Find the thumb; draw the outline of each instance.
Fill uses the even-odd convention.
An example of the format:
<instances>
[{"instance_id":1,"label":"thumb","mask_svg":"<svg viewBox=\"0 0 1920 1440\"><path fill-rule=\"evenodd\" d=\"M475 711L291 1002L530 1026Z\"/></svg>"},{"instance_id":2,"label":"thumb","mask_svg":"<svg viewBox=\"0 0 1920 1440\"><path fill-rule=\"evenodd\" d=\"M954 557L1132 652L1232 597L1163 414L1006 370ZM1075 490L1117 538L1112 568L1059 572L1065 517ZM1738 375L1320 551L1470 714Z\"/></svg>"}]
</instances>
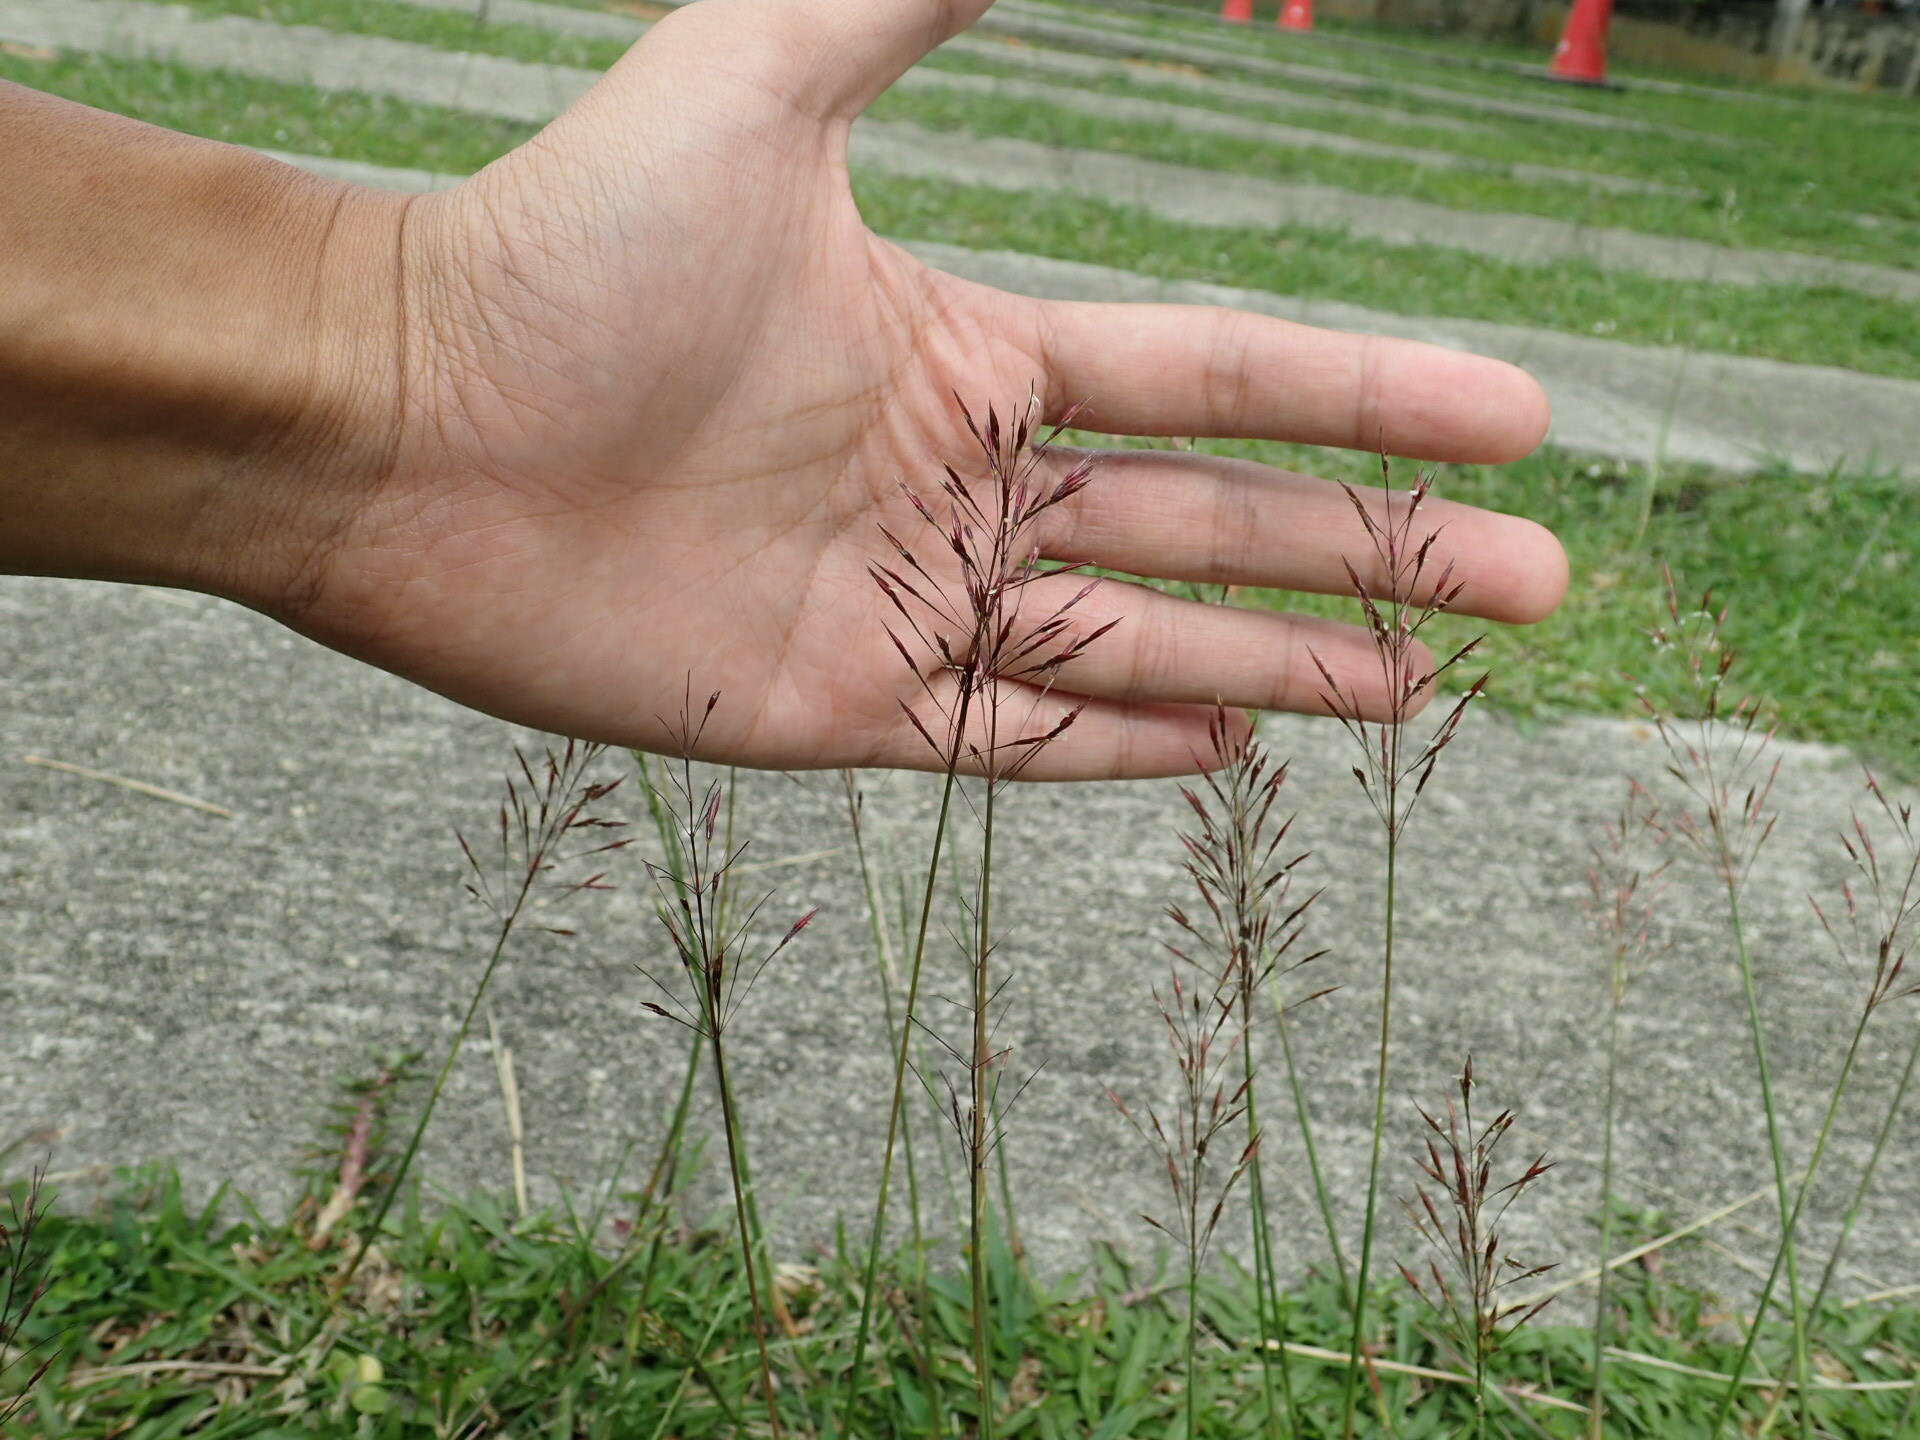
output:
<instances>
[{"instance_id":1,"label":"thumb","mask_svg":"<svg viewBox=\"0 0 1920 1440\"><path fill-rule=\"evenodd\" d=\"M805 98L808 110L850 121L930 51L975 23L994 0L699 0L695 7L717 22L724 15L734 28L751 30L767 61L782 70L783 87Z\"/></svg>"}]
</instances>

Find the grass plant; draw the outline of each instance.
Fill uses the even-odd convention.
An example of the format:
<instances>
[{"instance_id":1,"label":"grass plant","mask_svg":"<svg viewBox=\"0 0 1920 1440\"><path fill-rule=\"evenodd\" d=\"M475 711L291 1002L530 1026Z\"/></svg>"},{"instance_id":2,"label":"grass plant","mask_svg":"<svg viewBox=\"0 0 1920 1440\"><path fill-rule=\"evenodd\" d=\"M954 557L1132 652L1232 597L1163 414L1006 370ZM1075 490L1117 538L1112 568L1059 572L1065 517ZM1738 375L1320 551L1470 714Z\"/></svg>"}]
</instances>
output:
<instances>
[{"instance_id":1,"label":"grass plant","mask_svg":"<svg viewBox=\"0 0 1920 1440\"><path fill-rule=\"evenodd\" d=\"M1809 1157L1801 1173L1774 1260L1756 1306L1764 1314L1783 1267L1790 1262L1801 1216L1822 1164L1835 1122L1846 1100L1869 1024L1884 1005L1920 993L1904 962L1911 945L1910 927L1920 907L1920 843L1916 843L1910 807L1895 807L1869 771L1865 784L1905 855L1884 869L1872 832L1855 812L1851 835L1841 835L1842 844L1868 899L1873 916L1866 918L1852 883L1842 885L1843 920L1830 917L1815 900L1812 905L1843 963L1866 960L1861 1001ZM1805 1308L1810 1323L1816 1323L1861 1197L1857 1194L1820 1282ZM1744 1372L1760 1332L1758 1324L1751 1326L1733 1371L1736 1381ZM1811 1428L1810 1404L1803 1399L1799 1412L1803 1434ZM1775 1396L1776 1408L1786 1395L1783 1390Z\"/></svg>"},{"instance_id":2,"label":"grass plant","mask_svg":"<svg viewBox=\"0 0 1920 1440\"><path fill-rule=\"evenodd\" d=\"M1382 981L1375 1073L1375 1087L1364 1223L1353 1291L1353 1324L1342 1404L1342 1433L1349 1440L1354 1433L1359 1379L1368 1339L1366 1324L1390 1064L1397 910L1395 887L1400 846L1408 824L1441 753L1452 740L1468 705L1482 692L1485 676L1469 685L1426 740L1414 742L1405 724L1422 706L1435 681L1472 653L1478 642L1472 639L1436 665L1420 638L1433 619L1451 607L1462 591L1451 562L1430 569L1438 531L1425 526L1420 513L1432 481L1424 476L1404 497L1380 491L1381 515L1352 486L1346 489L1372 551L1369 580L1348 559L1347 572L1374 645L1387 707L1386 720L1375 723L1351 686L1346 691L1318 656L1313 657L1326 685L1322 702L1354 739L1362 759L1353 771L1381 825L1384 841ZM1382 480L1390 478L1382 455Z\"/></svg>"},{"instance_id":3,"label":"grass plant","mask_svg":"<svg viewBox=\"0 0 1920 1440\"><path fill-rule=\"evenodd\" d=\"M1473 1377L1473 1440L1483 1440L1487 1432L1488 1373L1491 1361L1503 1344L1546 1307L1551 1298L1508 1300L1503 1293L1553 1269L1553 1265L1524 1263L1505 1252L1500 1226L1508 1210L1553 1167L1542 1153L1514 1179L1495 1185L1496 1153L1517 1118L1510 1108L1478 1128L1473 1117L1474 1068L1470 1055L1457 1082L1459 1105L1447 1099L1444 1122L1423 1107L1419 1112L1427 1132L1419 1167L1425 1183L1416 1187L1415 1201L1404 1202L1413 1227L1440 1261L1430 1258L1424 1275L1403 1265L1400 1270L1409 1287L1439 1315L1451 1346Z\"/></svg>"},{"instance_id":4,"label":"grass plant","mask_svg":"<svg viewBox=\"0 0 1920 1440\"><path fill-rule=\"evenodd\" d=\"M602 832L623 828L624 823L594 815L591 809L617 789L621 781L601 782L587 778L605 747L568 741L559 752L549 751L538 776L523 754L516 753L519 780L510 773L498 815L497 839L484 862L462 834L457 837L469 869L468 894L485 909L495 926L492 946L442 1064L380 1204L361 1232L354 1254L332 1283L332 1294L339 1297L354 1277L400 1194L441 1095L493 979L523 921L531 921L542 907L564 897L607 888L603 870L581 876L578 865L625 847L630 839L602 840ZM541 927L560 937L573 933L564 927ZM596 841L582 849L562 852L564 846Z\"/></svg>"},{"instance_id":5,"label":"grass plant","mask_svg":"<svg viewBox=\"0 0 1920 1440\"><path fill-rule=\"evenodd\" d=\"M881 530L898 564L873 566L873 579L900 618L901 629L888 632L920 690L927 715L903 701L902 712L926 742L948 778L941 825L961 769L982 779L975 810L982 835L963 941L969 975L968 1035L957 1045L923 1022L923 1031L964 1070L964 1086L946 1076L943 1108L959 1139L968 1177L970 1303L978 1435L990 1440L996 1426L995 1359L988 1339L989 1160L1001 1142L1006 1104L1000 1093L1007 1051L994 1045L995 1004L1004 985L994 980L993 880L996 807L1002 790L1081 713L1077 707L1035 728L1032 719L1058 671L1099 639L1114 622L1077 635L1068 613L1100 582L1092 581L1040 618L1021 611L1028 588L1041 581L1053 582L1081 567L1041 569L1033 527L1046 512L1072 498L1093 479L1091 461L1072 465L1055 478L1042 475L1053 437L1038 435L1039 402L1031 396L1005 423L990 404L983 424L964 415L985 465L985 483L972 487L949 465L938 492L944 515L909 487L903 493L939 547L926 563L892 531ZM903 1026L896 1066L896 1112L909 1035ZM936 870L930 863L920 931L924 935ZM875 1245L886 1204L876 1206Z\"/></svg>"},{"instance_id":6,"label":"grass plant","mask_svg":"<svg viewBox=\"0 0 1920 1440\"><path fill-rule=\"evenodd\" d=\"M1792 1363L1803 1401L1799 1411L1803 1440L1811 1435L1805 1400L1811 1374L1807 1346L1807 1313L1801 1292L1795 1235L1798 1208L1789 1200L1789 1170L1751 954L1742 913L1742 892L1757 857L1772 835L1778 818L1770 800L1780 765L1757 698L1732 698L1725 685L1737 656L1723 638L1726 610L1714 610L1710 593L1685 609L1669 576L1667 591L1668 622L1653 632L1654 647L1677 660L1679 693L1669 698L1650 693L1644 703L1666 750L1668 774L1686 791L1687 807L1674 811L1674 830L1711 868L1723 892L1746 1015L1761 1108L1764 1113L1780 1223L1780 1259L1787 1277L1792 1327ZM1739 1371L1730 1381L1715 1431L1730 1417ZM1749 1351L1758 1325L1748 1328Z\"/></svg>"},{"instance_id":7,"label":"grass plant","mask_svg":"<svg viewBox=\"0 0 1920 1440\"><path fill-rule=\"evenodd\" d=\"M1229 969L1207 970L1176 954L1164 993L1156 987L1154 997L1180 1079L1170 1121L1149 1106L1142 1121L1116 1092L1107 1097L1156 1156L1168 1180L1173 1207L1169 1220L1143 1215L1145 1221L1179 1245L1185 1263L1184 1382L1185 1434L1198 1437L1201 1389L1196 1352L1201 1328L1198 1277L1229 1197L1250 1166L1260 1146L1260 1134L1249 1125L1248 1139L1236 1140L1253 1082L1237 1073L1236 1052L1244 1053L1247 1039L1236 1005L1237 979ZM1262 1381L1270 1385L1266 1336L1262 1334ZM1264 1322L1266 1301L1257 1296Z\"/></svg>"},{"instance_id":8,"label":"grass plant","mask_svg":"<svg viewBox=\"0 0 1920 1440\"><path fill-rule=\"evenodd\" d=\"M15 1187L9 1195L9 1221L0 1224L0 1426L12 1420L26 1407L30 1393L54 1362L49 1338L23 1346L23 1333L47 1287L45 1256L36 1242L36 1233L45 1216L44 1169L36 1169L24 1186Z\"/></svg>"},{"instance_id":9,"label":"grass plant","mask_svg":"<svg viewBox=\"0 0 1920 1440\"><path fill-rule=\"evenodd\" d=\"M1830 921L1823 912L1820 919L1844 959L1858 964L1864 955L1870 980L1866 998L1869 1012L1890 1000L1911 997L1917 992L1907 965L1920 921L1920 834L1916 834L1913 807L1890 800L1877 778L1868 772L1867 789L1884 819L1890 858L1883 860L1868 827L1855 815L1853 835L1841 838L1857 878L1843 887L1841 919ZM1869 1150L1809 1307L1817 1315L1828 1295L1866 1195L1871 1188L1889 1136L1904 1103L1920 1056L1920 1034L1917 1030Z\"/></svg>"},{"instance_id":10,"label":"grass plant","mask_svg":"<svg viewBox=\"0 0 1920 1440\"><path fill-rule=\"evenodd\" d=\"M1589 1440L1600 1440L1604 1433L1606 1352L1613 1319L1609 1308L1615 1218L1615 1148L1622 1013L1631 987L1652 948L1652 926L1667 863L1662 853L1667 834L1661 827L1658 809L1638 780L1629 780L1619 813L1590 848L1593 862L1588 874L1587 914L1607 961L1607 1023L1605 1092L1602 1123L1602 1161L1599 1178L1600 1241L1594 1310Z\"/></svg>"},{"instance_id":11,"label":"grass plant","mask_svg":"<svg viewBox=\"0 0 1920 1440\"><path fill-rule=\"evenodd\" d=\"M1168 914L1182 933L1182 945L1173 948L1175 960L1198 972L1216 975L1216 1001L1222 995L1236 1026L1242 1068L1238 1102L1244 1112L1246 1139L1243 1161L1250 1188L1250 1243L1267 1425L1274 1434L1298 1434L1302 1424L1287 1348L1289 1303L1274 1262L1271 1214L1263 1161L1255 1060L1256 1000L1273 980L1316 960L1322 952L1295 954L1306 915L1318 893L1289 905L1293 874L1306 855L1280 851L1294 823L1274 816L1289 767L1275 763L1254 736L1229 725L1224 711L1217 713L1210 730L1214 771L1203 775L1201 788L1182 787L1182 794L1198 819L1197 832L1182 833L1183 867L1201 903L1193 916L1173 905ZM1206 1057L1187 1045L1174 1047L1190 1104L1180 1113L1185 1130L1197 1133L1192 1078L1205 1069ZM1329 992L1322 990L1291 1002L1276 993L1273 1013L1278 1026L1296 1006ZM1311 1126L1295 1076L1297 1115L1309 1156L1313 1154ZM1196 1155L1186 1188L1198 1194L1202 1155ZM1189 1320L1196 1311L1197 1264L1189 1274ZM1179 1027L1169 1021L1170 1039L1196 1034L1183 1016ZM1189 1260L1205 1248L1192 1243L1197 1233L1189 1214ZM1326 1216L1336 1258L1340 1253L1329 1207ZM1179 1173L1168 1156L1170 1178Z\"/></svg>"},{"instance_id":12,"label":"grass plant","mask_svg":"<svg viewBox=\"0 0 1920 1440\"><path fill-rule=\"evenodd\" d=\"M668 1003L644 1002L649 1012L677 1023L706 1044L720 1107L729 1181L755 1337L762 1397L773 1437L784 1433L767 1338L777 1297L772 1263L752 1192L743 1121L728 1065L725 1038L730 1024L765 968L811 923L811 909L794 921L777 941L757 954L746 953L752 927L770 894L747 906L743 915L733 900L730 877L746 846L733 844L730 826L717 847L716 838L728 789L718 777L698 788L689 758L669 767L672 796L652 798L654 804L675 814L673 864L648 863L658 899L656 910L666 928L691 998L683 998L677 988L649 975ZM690 696L680 718L679 747L683 756L691 755L721 697L715 691L695 720Z\"/></svg>"},{"instance_id":13,"label":"grass plant","mask_svg":"<svg viewBox=\"0 0 1920 1440\"><path fill-rule=\"evenodd\" d=\"M1081 1280L1047 1290L1014 1260L1006 1229L989 1217L961 1275L928 1266L920 1237L897 1255L823 1254L802 1280L778 1266L754 1209L738 1109L719 1082L733 1204L731 1245L678 1217L666 1202L687 1167L686 1094L629 1219L568 1208L520 1217L484 1197L428 1214L412 1199L367 1223L362 1191L397 1168L379 1118L399 1084L393 1063L346 1091L346 1116L310 1198L284 1222L220 1220L218 1202L193 1210L166 1175L126 1176L121 1193L92 1215L46 1214L36 1232L49 1283L13 1343L44 1348L46 1374L6 1433L286 1436L333 1424L370 1434L742 1435L853 1415L844 1432L1076 1435L1360 1434L1350 1389L1365 1367L1385 1433L1490 1434L1500 1422L1557 1439L1591 1434L1604 1408L1609 1435L1709 1434L1721 1415L1764 1431L1776 1406L1836 1434L1896 1434L1911 1416L1920 1311L1824 1306L1839 1247L1806 1314L1820 1320L1823 1366L1848 1380L1740 1373L1760 1344L1796 1343L1763 1302L1731 1342L1709 1297L1623 1261L1673 1251L1732 1206L1620 1251L1603 1237L1596 1323L1584 1328L1533 1323L1541 1305L1583 1278L1520 1295L1537 1268L1506 1262L1500 1215L1546 1171L1542 1160L1501 1182L1495 1153L1513 1118L1476 1123L1471 1068L1449 1113L1431 1112L1416 1223L1442 1251L1409 1289L1360 1287L1357 1274L1276 1277L1267 1192L1248 1232L1252 1272L1202 1265L1226 1193L1280 1153L1251 1111L1258 1075L1246 1036L1258 991L1292 968L1307 904L1290 899L1289 823L1276 818L1285 773L1223 713L1214 726L1215 771L1188 791L1197 824L1182 841L1199 906L1176 911L1175 983L1161 998L1184 1082L1175 1112L1145 1121L1173 1181L1175 1211L1162 1219L1185 1253L1174 1284L1102 1252ZM725 1030L762 959L742 943L758 907L730 899L733 787L642 759L663 851L652 872L686 993L679 1016L719 1081ZM1867 1014L1913 991L1906 967L1920 875L1911 811L1870 781L1872 809L1845 837L1855 878L1823 916L1837 949L1860 960ZM1353 577L1390 689L1411 703L1435 669L1413 642L1459 593L1418 516L1427 483L1405 497L1355 495L1374 570ZM601 854L587 806L612 790L558 756L543 773L522 762L490 863L467 846L475 887L497 924L537 896L604 884L575 878L565 836ZM921 503L951 562L902 543L881 578L901 597L902 649L921 643L934 717L958 713L957 642L1006 572L960 561L952 522ZM1593 883L1615 996L1633 976L1658 868L1633 843L1654 833L1636 794L1597 853ZM990 413L980 433L985 481L949 475L945 503L1002 523L1056 492L1033 481L1036 438ZM1424 741L1367 728L1363 782L1397 837L1466 701L1461 699ZM997 612L1002 679L1039 664L1010 713L1043 697L1056 658L1089 643L1057 608L1028 625L1016 604ZM1723 873L1765 839L1765 769L1719 766L1715 777L1754 773L1752 801L1714 784L1691 833L1711 839L1716 808L1728 841L1710 852ZM990 726L947 735L956 766L993 776ZM964 1068L977 1054L978 931L969 930ZM342 1274L338 1227L363 1238L360 1282L326 1315ZM947 1091L949 1114L972 1136L972 1074ZM983 1088L990 1146L1005 1118L990 1081ZM1724 678L1717 639L1697 673L1709 688ZM871 862L862 884L875 917L886 885ZM961 885L963 919L981 913L978 883ZM987 1178L967 1152L969 1211ZM1862 1175L1840 1244L1866 1193L1878 1147ZM1809 1182L1803 1180L1780 1229L1790 1237ZM1666 631L1687 654L1677 601ZM1877 1130L1883 1147L1903 1088ZM905 896L903 934L921 920ZM1719 637L1716 613L1695 637Z\"/></svg>"}]
</instances>

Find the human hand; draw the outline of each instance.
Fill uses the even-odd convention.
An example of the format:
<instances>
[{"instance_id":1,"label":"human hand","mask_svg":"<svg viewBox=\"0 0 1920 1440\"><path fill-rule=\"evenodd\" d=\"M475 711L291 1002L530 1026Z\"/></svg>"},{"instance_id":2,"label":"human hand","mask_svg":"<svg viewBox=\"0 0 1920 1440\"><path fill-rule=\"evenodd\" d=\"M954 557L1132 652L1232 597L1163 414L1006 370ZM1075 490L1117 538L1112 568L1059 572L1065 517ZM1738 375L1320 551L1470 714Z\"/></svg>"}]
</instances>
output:
<instances>
[{"instance_id":1,"label":"human hand","mask_svg":"<svg viewBox=\"0 0 1920 1440\"><path fill-rule=\"evenodd\" d=\"M1086 399L1080 427L1115 434L1273 437L1443 460L1494 462L1524 455L1544 434L1547 406L1536 384L1510 366L1418 344L1342 335L1223 309L1033 301L939 274L865 229L849 192L845 149L852 118L923 53L980 16L988 0L701 0L658 24L590 93L534 140L450 193L411 200L399 229L399 398L388 465L330 506L340 520L297 579L262 606L316 639L520 724L651 749L671 749L683 690L723 696L701 739L702 758L760 767L927 766L936 761L898 703L928 704L884 633L888 609L867 571L887 550L877 526L913 531L901 481L931 491L943 464L979 473L955 395L974 407L1018 405L1032 383L1048 416ZM1023 728L1085 701L1078 722L1030 765L1027 778L1146 777L1192 770L1214 705L1321 710L1311 650L1379 716L1387 705L1370 640L1354 626L1188 602L1141 587L1109 582L1074 610L1084 627L1123 621L1060 673L1050 693L1014 689ZM1166 578L1332 592L1347 588L1341 558L1367 555L1364 531L1337 486L1240 461L1160 451L1106 457L1095 482L1046 518L1044 555ZM1531 622L1555 607L1567 578L1558 542L1530 521L1432 502L1468 613Z\"/></svg>"}]
</instances>

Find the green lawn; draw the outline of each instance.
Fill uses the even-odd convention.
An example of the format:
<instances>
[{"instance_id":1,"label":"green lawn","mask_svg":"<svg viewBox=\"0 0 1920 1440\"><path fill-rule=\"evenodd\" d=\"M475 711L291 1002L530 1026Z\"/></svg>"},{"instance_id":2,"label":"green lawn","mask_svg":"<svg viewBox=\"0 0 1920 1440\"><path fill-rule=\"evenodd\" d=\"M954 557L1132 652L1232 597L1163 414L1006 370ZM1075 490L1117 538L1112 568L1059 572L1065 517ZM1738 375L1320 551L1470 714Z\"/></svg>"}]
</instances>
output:
<instances>
[{"instance_id":1,"label":"green lawn","mask_svg":"<svg viewBox=\"0 0 1920 1440\"><path fill-rule=\"evenodd\" d=\"M1296 225L1261 229L1200 226L1160 219L1128 206L1058 195L1023 193L856 173L856 193L870 224L883 234L1079 260L1147 273L1356 303L1396 313L1456 316L1548 328L1621 340L1834 366L1910 378L1920 377L1920 350L1913 343L1920 310L1836 289L1706 286L1625 274L1570 260L1548 268L1522 265L1435 247L1405 247Z\"/></svg>"},{"instance_id":2,"label":"green lawn","mask_svg":"<svg viewBox=\"0 0 1920 1440\"><path fill-rule=\"evenodd\" d=\"M1061 2L1054 7L1084 23L1112 26L1124 17L1128 31L1217 48L1223 56L1222 74L1245 78L1230 66L1236 52L1330 69L1378 81L1383 100L1395 83L1419 83L1456 91L1623 116L1688 133L1650 135L1507 121L1554 155L1588 144L1615 144L1654 155L1671 155L1674 145L1698 150L1700 165L1718 148L1728 183L1762 187L1783 200L1797 193L1808 208L1838 212L1865 211L1920 221L1920 199L1912 185L1911 147L1920 141L1920 107L1889 95L1859 96L1840 91L1786 94L1767 87L1707 86L1703 94L1672 95L1640 90L1591 92L1495 71L1438 63L1394 52L1326 43L1274 31L1270 26L1222 26L1204 14L1188 20L1160 15L1115 17L1098 6ZM1701 146L1692 136L1704 133L1738 143L1718 147ZM1466 41L1431 41L1457 54L1479 49ZM1431 104L1396 94L1395 105ZM1550 153L1532 157L1552 164Z\"/></svg>"},{"instance_id":3,"label":"green lawn","mask_svg":"<svg viewBox=\"0 0 1920 1440\"><path fill-rule=\"evenodd\" d=\"M1475 116L1468 131L1421 126L1418 116L1456 117L1451 108L1384 87L1372 98L1417 117L1409 121L1275 107L1171 84L1142 64L1125 76L1076 82L1091 92L1153 100L1385 142L1434 149L1498 165L1535 164L1643 179L1702 191L1700 199L1602 194L1571 184L1507 180L1490 188L1486 177L1455 171L1420 171L1379 161L1228 141L1160 128L1163 143L1188 153L1139 151L1204 167L1283 175L1306 173L1345 188L1414 195L1465 208L1506 209L1734 245L1796 250L1903 268L1914 267L1920 220L1909 186L1895 180L1904 158L1898 145L1879 147L1857 165L1835 167L1821 135L1793 145L1708 145L1683 133L1637 134L1567 127L1496 116ZM927 62L937 68L1023 79L1034 73L1017 60L944 53ZM1098 148L1133 149L1126 127L1116 127L1122 138L1108 142L1074 140ZM1865 225L1854 217L1862 212L1886 217L1881 225Z\"/></svg>"},{"instance_id":4,"label":"green lawn","mask_svg":"<svg viewBox=\"0 0 1920 1440\"><path fill-rule=\"evenodd\" d=\"M322 95L305 87L164 63L67 54L45 61L0 52L0 78L177 130L231 143L466 176L531 136L538 127L355 94Z\"/></svg>"},{"instance_id":5,"label":"green lawn","mask_svg":"<svg viewBox=\"0 0 1920 1440\"><path fill-rule=\"evenodd\" d=\"M391 0L185 0L189 8L201 14L246 16L286 24L312 25L335 30L376 35L451 50L491 54L519 60L603 70L618 60L628 47L618 42L568 35L541 28L493 20L480 23L475 17L452 11L427 9Z\"/></svg>"},{"instance_id":6,"label":"green lawn","mask_svg":"<svg viewBox=\"0 0 1920 1440\"><path fill-rule=\"evenodd\" d=\"M127 1176L111 1199L88 1212L50 1214L40 1233L51 1285L21 1343L55 1344L56 1362L6 1436L99 1439L291 1440L301 1435L419 1437L474 1433L621 1440L763 1435L743 1272L722 1231L685 1227L629 1197L614 1210L518 1218L485 1196L406 1213L315 1344L299 1345L329 1315L327 1286L345 1258L337 1240L311 1248L313 1200L289 1222L225 1219L183 1202L176 1179L158 1169ZM1098 1250L1083 1275L1043 1287L1002 1250L994 1270L995 1346L1019 1382L999 1434L1030 1437L1182 1436L1184 1298L1159 1269L1134 1269ZM1731 1367L1723 1319L1707 1298L1635 1266L1617 1283L1618 1347L1644 1359L1610 1364L1611 1436L1704 1435L1717 1389L1661 1366ZM922 1303L904 1303L869 1354L867 1436L928 1434L934 1392L953 1419L964 1420L969 1394L962 1277L935 1275ZM787 1302L797 1334L774 1345L790 1428L804 1408L820 1426L838 1414L857 1309L858 1270L841 1254L796 1277ZM1408 1377L1398 1366L1457 1372L1426 1311L1398 1289L1384 1292L1379 1330L1382 1396L1402 1437L1464 1436L1472 1414L1464 1385ZM1229 1269L1203 1284L1202 1440L1259 1436L1259 1367L1247 1277ZM1826 1366L1855 1379L1900 1381L1920 1345L1920 1310L1833 1308L1822 1338ZM1494 1381L1554 1395L1580 1393L1590 1345L1572 1306L1550 1311L1503 1354ZM1912 1391L1834 1393L1820 1407L1827 1434L1893 1436ZM1338 1288L1319 1277L1289 1292L1293 1345L1332 1351L1346 1342ZM1315 1437L1338 1436L1339 1370L1298 1351L1289 1357L1290 1383ZM1515 1400L1494 1407L1518 1432L1570 1440L1585 1433L1568 1410ZM906 1256L894 1258L889 1281L918 1294ZM1753 1390L1744 1414L1757 1421L1766 1393ZM1368 1412L1360 1435L1382 1433Z\"/></svg>"}]
</instances>

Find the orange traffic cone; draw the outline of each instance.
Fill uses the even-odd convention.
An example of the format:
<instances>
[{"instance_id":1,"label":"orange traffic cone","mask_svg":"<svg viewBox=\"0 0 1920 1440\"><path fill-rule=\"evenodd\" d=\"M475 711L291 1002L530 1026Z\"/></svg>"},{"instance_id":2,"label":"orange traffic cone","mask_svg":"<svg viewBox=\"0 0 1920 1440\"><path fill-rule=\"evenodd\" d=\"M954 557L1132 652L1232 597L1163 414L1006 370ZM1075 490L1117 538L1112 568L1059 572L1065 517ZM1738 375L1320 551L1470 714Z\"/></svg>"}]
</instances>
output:
<instances>
[{"instance_id":1,"label":"orange traffic cone","mask_svg":"<svg viewBox=\"0 0 1920 1440\"><path fill-rule=\"evenodd\" d=\"M1549 69L1550 78L1569 82L1596 85L1605 84L1605 40L1613 0L1574 0L1561 38L1556 47Z\"/></svg>"},{"instance_id":2,"label":"orange traffic cone","mask_svg":"<svg viewBox=\"0 0 1920 1440\"><path fill-rule=\"evenodd\" d=\"M1307 32L1313 30L1312 0L1285 0L1277 21L1278 28L1296 31Z\"/></svg>"},{"instance_id":3,"label":"orange traffic cone","mask_svg":"<svg viewBox=\"0 0 1920 1440\"><path fill-rule=\"evenodd\" d=\"M1252 0L1224 0L1220 18L1224 21L1236 23L1249 23L1252 18Z\"/></svg>"}]
</instances>

